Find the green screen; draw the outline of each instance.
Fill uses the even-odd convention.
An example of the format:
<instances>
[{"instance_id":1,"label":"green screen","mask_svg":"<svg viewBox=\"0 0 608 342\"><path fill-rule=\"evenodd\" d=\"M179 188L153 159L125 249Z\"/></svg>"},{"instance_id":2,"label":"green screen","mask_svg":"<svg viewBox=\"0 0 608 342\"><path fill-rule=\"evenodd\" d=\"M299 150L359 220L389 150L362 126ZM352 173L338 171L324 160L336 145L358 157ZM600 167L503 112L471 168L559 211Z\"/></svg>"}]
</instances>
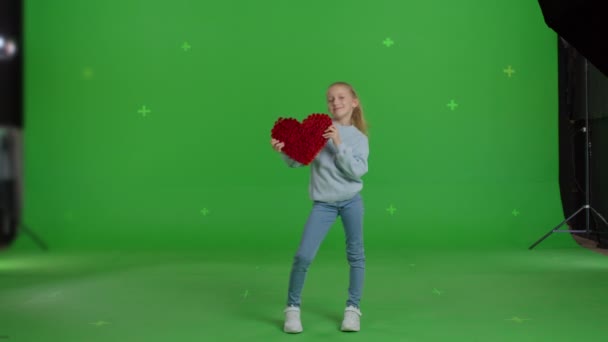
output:
<instances>
[{"instance_id":1,"label":"green screen","mask_svg":"<svg viewBox=\"0 0 608 342\"><path fill-rule=\"evenodd\" d=\"M308 1L295 3L282 1L164 2L118 1L86 2L65 0L60 4L41 1L27 1L26 44L26 199L25 222L54 248L283 248L292 249L312 205L308 195L309 168L289 169L270 145L270 130L278 117L304 118L314 112L328 113L324 92L333 81L349 81L358 91L370 130L369 173L363 177L366 242L380 248L431 247L525 247L562 219L558 182L556 51L556 36L546 25L535 1L395 2ZM341 241L341 232L334 228L327 241Z\"/></svg>"},{"instance_id":2,"label":"green screen","mask_svg":"<svg viewBox=\"0 0 608 342\"><path fill-rule=\"evenodd\" d=\"M554 234L531 252L527 248L563 219L558 179L558 111L556 34L547 27L536 1L240 1L26 0L25 55L26 77L25 180L24 224L46 242L50 252L42 252L25 231L0 259L0 341L292 341L282 330L290 267L312 204L308 193L309 167L289 168L270 145L270 131L279 116L301 120L312 113L327 112L325 89L336 80L350 82L358 93L369 125L369 172L363 177L364 225L366 270L360 334L341 334L339 330L347 294L348 271L341 220L335 222L312 265L302 295L303 341L569 341L593 339L605 335L606 259L576 245L568 234Z\"/></svg>"}]
</instances>

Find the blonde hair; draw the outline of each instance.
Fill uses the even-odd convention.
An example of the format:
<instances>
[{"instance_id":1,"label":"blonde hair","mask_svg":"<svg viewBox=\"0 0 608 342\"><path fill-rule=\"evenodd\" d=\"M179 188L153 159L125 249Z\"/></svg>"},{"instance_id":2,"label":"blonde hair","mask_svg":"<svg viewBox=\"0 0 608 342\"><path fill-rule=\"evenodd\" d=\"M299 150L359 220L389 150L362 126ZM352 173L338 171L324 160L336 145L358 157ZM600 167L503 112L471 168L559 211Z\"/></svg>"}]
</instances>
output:
<instances>
[{"instance_id":1,"label":"blonde hair","mask_svg":"<svg viewBox=\"0 0 608 342\"><path fill-rule=\"evenodd\" d=\"M352 117L351 118L354 126L365 135L368 136L368 125L364 117L363 111L360 100L357 94L352 85L346 82L333 82L328 88L328 89L335 85L339 85L346 86L350 91L353 97L359 100L359 105L353 109Z\"/></svg>"}]
</instances>

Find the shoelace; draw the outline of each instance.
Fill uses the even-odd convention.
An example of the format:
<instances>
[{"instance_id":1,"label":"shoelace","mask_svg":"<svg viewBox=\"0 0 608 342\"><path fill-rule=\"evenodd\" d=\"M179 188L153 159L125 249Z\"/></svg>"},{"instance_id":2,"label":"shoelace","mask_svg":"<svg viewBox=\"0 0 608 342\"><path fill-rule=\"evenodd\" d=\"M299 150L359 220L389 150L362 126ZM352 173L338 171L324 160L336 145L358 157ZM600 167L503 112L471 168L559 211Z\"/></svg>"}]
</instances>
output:
<instances>
[{"instance_id":1,"label":"shoelace","mask_svg":"<svg viewBox=\"0 0 608 342\"><path fill-rule=\"evenodd\" d=\"M300 311L296 308L298 307L289 306L291 307L286 308L284 312L286 313L291 312L298 312Z\"/></svg>"},{"instance_id":2,"label":"shoelace","mask_svg":"<svg viewBox=\"0 0 608 342\"><path fill-rule=\"evenodd\" d=\"M358 321L359 317L358 313L357 313L354 311L349 310L345 315L345 316L344 320L348 323L355 323Z\"/></svg>"},{"instance_id":3,"label":"shoelace","mask_svg":"<svg viewBox=\"0 0 608 342\"><path fill-rule=\"evenodd\" d=\"M345 310L347 312L351 312L359 316L362 316L362 313L355 308L349 307Z\"/></svg>"}]
</instances>

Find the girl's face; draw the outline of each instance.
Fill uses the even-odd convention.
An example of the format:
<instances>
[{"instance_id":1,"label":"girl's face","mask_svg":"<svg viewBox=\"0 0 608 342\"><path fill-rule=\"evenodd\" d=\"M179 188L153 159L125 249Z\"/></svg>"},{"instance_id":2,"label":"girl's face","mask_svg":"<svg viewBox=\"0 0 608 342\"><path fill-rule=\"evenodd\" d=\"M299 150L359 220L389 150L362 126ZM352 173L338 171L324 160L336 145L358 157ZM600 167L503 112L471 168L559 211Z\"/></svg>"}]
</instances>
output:
<instances>
[{"instance_id":1,"label":"girl's face","mask_svg":"<svg viewBox=\"0 0 608 342\"><path fill-rule=\"evenodd\" d=\"M359 102L358 99L354 98L348 87L341 85L334 85L328 89L327 96L328 109L333 116L336 120L350 119L354 108L358 106Z\"/></svg>"}]
</instances>

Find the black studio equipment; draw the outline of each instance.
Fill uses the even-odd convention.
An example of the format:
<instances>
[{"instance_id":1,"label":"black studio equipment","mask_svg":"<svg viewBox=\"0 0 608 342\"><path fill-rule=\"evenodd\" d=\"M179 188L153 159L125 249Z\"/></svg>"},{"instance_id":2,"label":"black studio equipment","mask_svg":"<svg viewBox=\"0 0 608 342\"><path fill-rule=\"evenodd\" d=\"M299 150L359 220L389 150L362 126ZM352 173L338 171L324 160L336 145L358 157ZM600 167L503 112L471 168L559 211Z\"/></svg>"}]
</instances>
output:
<instances>
[{"instance_id":1,"label":"black studio equipment","mask_svg":"<svg viewBox=\"0 0 608 342\"><path fill-rule=\"evenodd\" d=\"M608 223L605 217L608 212L608 183L603 180L608 164L608 47L605 43L608 30L606 25L605 0L538 0L541 12L547 26L557 33L559 108L558 119L559 124L560 188L563 208L566 219L529 247L532 249L553 233L572 233L578 236L597 240L597 247L608 248L608 239L604 235L608 235ZM568 225L568 229L560 229L563 225Z\"/></svg>"},{"instance_id":2,"label":"black studio equipment","mask_svg":"<svg viewBox=\"0 0 608 342\"><path fill-rule=\"evenodd\" d=\"M22 178L21 165L22 155L20 150L23 127L23 91L22 87L23 61L21 48L22 38L22 6L21 1L11 0L2 0L0 4L0 248L8 246L16 238L20 223L21 210Z\"/></svg>"},{"instance_id":3,"label":"black studio equipment","mask_svg":"<svg viewBox=\"0 0 608 342\"><path fill-rule=\"evenodd\" d=\"M23 170L22 166L23 154L23 135L24 125L23 102L23 9L23 0L0 0L0 249L10 246L20 232L28 234L40 246L46 250L44 243L23 225L22 219L23 193Z\"/></svg>"},{"instance_id":4,"label":"black studio equipment","mask_svg":"<svg viewBox=\"0 0 608 342\"><path fill-rule=\"evenodd\" d=\"M608 77L608 70L607 47L605 43L605 39L608 28L606 24L605 0L538 0L545 23L560 37L574 47L583 56L606 76Z\"/></svg>"}]
</instances>

